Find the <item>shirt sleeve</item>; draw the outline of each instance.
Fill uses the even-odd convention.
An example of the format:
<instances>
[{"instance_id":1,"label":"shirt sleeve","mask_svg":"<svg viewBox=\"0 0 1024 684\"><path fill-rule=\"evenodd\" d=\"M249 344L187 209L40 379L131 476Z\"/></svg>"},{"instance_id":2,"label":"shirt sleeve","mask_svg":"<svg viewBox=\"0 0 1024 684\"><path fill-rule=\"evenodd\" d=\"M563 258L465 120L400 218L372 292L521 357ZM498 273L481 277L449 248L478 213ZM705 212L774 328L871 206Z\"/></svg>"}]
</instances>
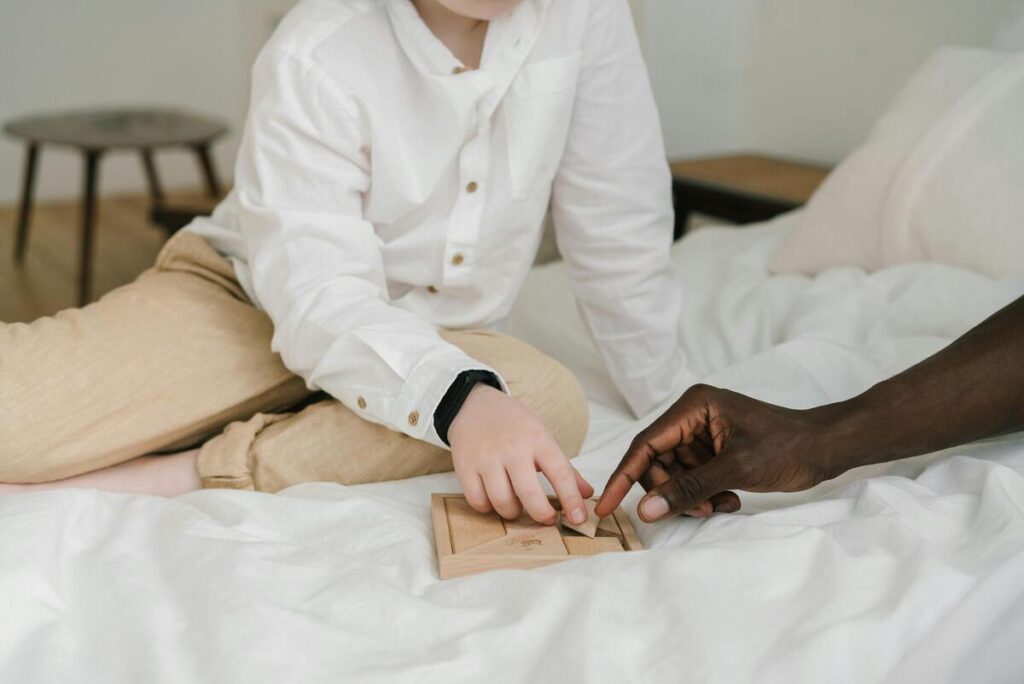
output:
<instances>
[{"instance_id":1,"label":"shirt sleeve","mask_svg":"<svg viewBox=\"0 0 1024 684\"><path fill-rule=\"evenodd\" d=\"M559 247L568 265L572 285L585 320L614 381L637 416L645 414L694 383L678 341L682 294L670 257L673 226L671 183L657 110L626 0L593 0L569 138L553 188L552 207Z\"/></svg>"},{"instance_id":2,"label":"shirt sleeve","mask_svg":"<svg viewBox=\"0 0 1024 684\"><path fill-rule=\"evenodd\" d=\"M252 102L235 174L240 223L256 298L274 323L273 347L290 370L305 379L310 388L326 391L365 419L443 447L433 426L433 415L446 391L464 370L495 371L443 340L433 325L390 303L381 250L374 227L362 217L363 196L370 188L368 137L361 129L355 105L317 65L287 53L265 51L254 68Z\"/></svg>"}]
</instances>

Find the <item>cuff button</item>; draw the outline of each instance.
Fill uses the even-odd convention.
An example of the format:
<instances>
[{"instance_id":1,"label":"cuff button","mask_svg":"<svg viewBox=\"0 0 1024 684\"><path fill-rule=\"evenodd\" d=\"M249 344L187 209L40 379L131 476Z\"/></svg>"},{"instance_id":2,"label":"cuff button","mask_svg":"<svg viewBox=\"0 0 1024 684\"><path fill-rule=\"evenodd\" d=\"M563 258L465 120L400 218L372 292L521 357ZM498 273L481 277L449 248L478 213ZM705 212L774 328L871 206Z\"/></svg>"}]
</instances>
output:
<instances>
[{"instance_id":1,"label":"cuff button","mask_svg":"<svg viewBox=\"0 0 1024 684\"><path fill-rule=\"evenodd\" d=\"M408 423L412 426L416 426L419 421L419 413L416 411L414 411L408 415Z\"/></svg>"},{"instance_id":2,"label":"cuff button","mask_svg":"<svg viewBox=\"0 0 1024 684\"><path fill-rule=\"evenodd\" d=\"M367 407L367 401L362 397L358 397L357 404L360 409L365 410Z\"/></svg>"}]
</instances>

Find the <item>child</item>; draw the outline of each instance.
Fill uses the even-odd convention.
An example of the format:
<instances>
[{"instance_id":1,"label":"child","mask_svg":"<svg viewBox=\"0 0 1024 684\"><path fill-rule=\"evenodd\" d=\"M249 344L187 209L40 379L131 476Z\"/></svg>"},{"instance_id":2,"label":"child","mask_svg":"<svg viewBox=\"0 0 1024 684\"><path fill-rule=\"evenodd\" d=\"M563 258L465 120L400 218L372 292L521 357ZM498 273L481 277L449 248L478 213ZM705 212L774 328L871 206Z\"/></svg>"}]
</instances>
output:
<instances>
[{"instance_id":1,"label":"child","mask_svg":"<svg viewBox=\"0 0 1024 684\"><path fill-rule=\"evenodd\" d=\"M25 325L0 325L0 482L54 482L173 494L203 485L272 491L311 479L351 483L400 478L454 469L473 508L550 523L557 517L536 476L543 471L571 519L586 518L582 500L594 491L569 464L586 435L586 399L568 371L527 345L490 331L508 313L534 258L549 203L580 307L616 383L639 415L689 384L677 342L679 294L669 258L672 221L669 179L657 115L625 0L303 0L284 21L254 67L252 103L236 171L236 188L210 219L200 220L168 242L152 270L93 305ZM156 458L137 458L201 444L200 450Z\"/></svg>"}]
</instances>

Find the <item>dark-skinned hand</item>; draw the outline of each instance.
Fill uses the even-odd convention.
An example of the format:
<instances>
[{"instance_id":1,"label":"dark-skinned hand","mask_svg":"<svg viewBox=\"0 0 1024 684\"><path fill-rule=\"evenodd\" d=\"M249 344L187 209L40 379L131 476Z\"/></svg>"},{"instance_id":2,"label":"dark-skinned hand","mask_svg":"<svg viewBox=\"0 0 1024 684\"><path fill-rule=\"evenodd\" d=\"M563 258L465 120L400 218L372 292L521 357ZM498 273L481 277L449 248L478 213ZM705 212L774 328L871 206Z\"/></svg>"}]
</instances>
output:
<instances>
[{"instance_id":1,"label":"dark-skinned hand","mask_svg":"<svg viewBox=\"0 0 1024 684\"><path fill-rule=\"evenodd\" d=\"M610 479L597 507L598 516L610 515L637 481L648 491L638 507L641 519L649 522L685 512L707 518L713 511L735 512L741 504L733 489L756 492L790 492L804 490L855 467L903 459L991 436L1024 429L1024 300L1023 296L997 312L937 354L846 401L807 410L794 410L765 403L737 393L708 386L694 386L654 423L638 435Z\"/></svg>"},{"instance_id":2,"label":"dark-skinned hand","mask_svg":"<svg viewBox=\"0 0 1024 684\"><path fill-rule=\"evenodd\" d=\"M734 512L740 509L740 499L732 490L759 492L791 492L809 489L824 480L839 474L821 448L825 423L812 411L793 410L762 402L734 392L699 384L689 390L659 418L636 437L610 479L597 507L598 516L608 515L619 505L634 483L639 482L648 492L637 507L641 520L651 522L684 513L698 517L708 517L713 512Z\"/></svg>"}]
</instances>

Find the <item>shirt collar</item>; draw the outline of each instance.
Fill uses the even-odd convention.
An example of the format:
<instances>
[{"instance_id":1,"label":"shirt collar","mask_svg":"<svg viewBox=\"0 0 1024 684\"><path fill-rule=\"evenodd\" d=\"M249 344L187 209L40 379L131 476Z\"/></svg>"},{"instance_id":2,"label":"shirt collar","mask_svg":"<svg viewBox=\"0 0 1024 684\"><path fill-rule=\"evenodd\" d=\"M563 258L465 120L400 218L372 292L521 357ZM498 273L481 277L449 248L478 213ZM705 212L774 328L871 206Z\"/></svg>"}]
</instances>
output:
<instances>
[{"instance_id":1,"label":"shirt collar","mask_svg":"<svg viewBox=\"0 0 1024 684\"><path fill-rule=\"evenodd\" d=\"M511 67L517 70L538 36L550 0L523 0L512 12L490 23L479 71L489 73L498 81L503 81L504 71ZM402 48L417 67L436 75L453 75L462 64L440 40L432 33L420 16L411 0L387 0L387 7L390 19Z\"/></svg>"}]
</instances>

